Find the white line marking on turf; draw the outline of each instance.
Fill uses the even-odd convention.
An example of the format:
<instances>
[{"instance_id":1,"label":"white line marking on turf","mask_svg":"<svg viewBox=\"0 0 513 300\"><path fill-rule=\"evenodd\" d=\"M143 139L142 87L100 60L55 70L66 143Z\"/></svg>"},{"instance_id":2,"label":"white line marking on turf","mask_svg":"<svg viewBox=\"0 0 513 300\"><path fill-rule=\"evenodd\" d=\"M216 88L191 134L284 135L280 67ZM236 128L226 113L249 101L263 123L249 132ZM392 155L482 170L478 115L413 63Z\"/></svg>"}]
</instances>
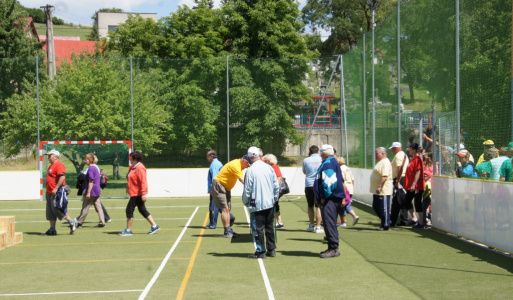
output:
<instances>
[{"instance_id":1,"label":"white line marking on turf","mask_svg":"<svg viewBox=\"0 0 513 300\"><path fill-rule=\"evenodd\" d=\"M198 205L195 210L184 227L181 233L164 259L155 274L139 297L138 299L140 300L145 299L149 291L160 275L171 255L174 251L183 236L189 225L193 219L196 213L200 207Z\"/></svg>"},{"instance_id":2,"label":"white line marking on turf","mask_svg":"<svg viewBox=\"0 0 513 300\"><path fill-rule=\"evenodd\" d=\"M275 299L271 285L268 277L266 271L262 258L258 258L258 260L262 275L265 285L267 291L268 297L270 300L274 300ZM248 221L248 225L251 231L251 223L247 208L248 207L244 207L244 210ZM254 238L254 235L252 234L254 246L256 250L256 242Z\"/></svg>"},{"instance_id":3,"label":"white line marking on turf","mask_svg":"<svg viewBox=\"0 0 513 300\"><path fill-rule=\"evenodd\" d=\"M8 297L17 296L28 296L49 295L54 295L75 294L90 294L111 293L120 293L139 292L143 290L116 290L114 291L93 291L73 292L57 292L39 293L35 293L15 294L0 294L0 297L4 296Z\"/></svg>"}]
</instances>

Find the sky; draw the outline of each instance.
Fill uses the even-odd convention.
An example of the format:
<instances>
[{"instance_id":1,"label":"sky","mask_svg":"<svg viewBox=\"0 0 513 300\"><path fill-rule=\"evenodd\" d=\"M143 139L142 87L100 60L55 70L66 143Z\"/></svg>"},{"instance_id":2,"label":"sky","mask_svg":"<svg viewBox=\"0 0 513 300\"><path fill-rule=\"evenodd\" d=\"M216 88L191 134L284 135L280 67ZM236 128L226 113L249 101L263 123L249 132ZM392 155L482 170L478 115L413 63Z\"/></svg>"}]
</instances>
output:
<instances>
[{"instance_id":1,"label":"sky","mask_svg":"<svg viewBox=\"0 0 513 300\"><path fill-rule=\"evenodd\" d=\"M168 15L178 9L178 6L186 5L192 8L194 5L194 0L88 0L84 1L76 0L18 0L20 4L28 8L38 8L48 4L54 6L53 16L63 19L66 23L78 24L88 26L92 26L92 17L96 11L102 8L119 8L126 12L151 13L157 13L159 19ZM215 8L219 7L221 0L214 0ZM299 0L300 7L303 7L307 0Z\"/></svg>"}]
</instances>

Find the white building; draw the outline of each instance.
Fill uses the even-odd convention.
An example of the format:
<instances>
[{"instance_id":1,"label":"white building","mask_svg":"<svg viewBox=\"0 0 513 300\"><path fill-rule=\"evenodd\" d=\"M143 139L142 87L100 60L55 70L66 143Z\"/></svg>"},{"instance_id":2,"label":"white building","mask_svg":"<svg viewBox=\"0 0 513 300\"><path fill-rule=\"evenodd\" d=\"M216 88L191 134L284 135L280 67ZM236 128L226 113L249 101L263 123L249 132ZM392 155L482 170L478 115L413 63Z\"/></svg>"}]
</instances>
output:
<instances>
[{"instance_id":1,"label":"white building","mask_svg":"<svg viewBox=\"0 0 513 300\"><path fill-rule=\"evenodd\" d=\"M144 18L150 18L157 22L157 13L143 13L121 12L97 12L97 19L98 31L100 38L107 37L109 31L115 31L118 25L123 23L128 20L128 15L139 15Z\"/></svg>"}]
</instances>

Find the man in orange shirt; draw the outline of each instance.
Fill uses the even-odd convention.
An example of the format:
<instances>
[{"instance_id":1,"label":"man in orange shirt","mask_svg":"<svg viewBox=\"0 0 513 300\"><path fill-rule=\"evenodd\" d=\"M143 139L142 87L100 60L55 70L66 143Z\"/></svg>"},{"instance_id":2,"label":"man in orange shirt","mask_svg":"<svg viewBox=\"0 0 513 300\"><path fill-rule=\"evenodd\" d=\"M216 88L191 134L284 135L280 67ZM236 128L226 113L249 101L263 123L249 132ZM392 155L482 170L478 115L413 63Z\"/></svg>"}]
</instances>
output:
<instances>
[{"instance_id":1,"label":"man in orange shirt","mask_svg":"<svg viewBox=\"0 0 513 300\"><path fill-rule=\"evenodd\" d=\"M212 182L212 186L210 192L214 200L215 206L222 209L221 218L224 228L224 237L229 238L235 238L239 236L239 234L235 233L231 227L230 222L231 198L231 191L238 180L244 185L244 175L242 171L250 166L249 157L246 155L239 159L235 159L224 165Z\"/></svg>"},{"instance_id":2,"label":"man in orange shirt","mask_svg":"<svg viewBox=\"0 0 513 300\"><path fill-rule=\"evenodd\" d=\"M57 232L55 228L57 217L60 220L65 219L69 222L70 228L70 234L73 234L76 229L76 223L75 219L70 218L65 209L63 212L57 208L56 204L57 198L57 193L61 194L65 193L63 186L66 184L65 179L66 170L64 165L59 160L60 155L59 151L53 149L46 153L50 164L47 171L46 184L46 217L50 224L50 229L43 235L52 236L57 235Z\"/></svg>"},{"instance_id":3,"label":"man in orange shirt","mask_svg":"<svg viewBox=\"0 0 513 300\"><path fill-rule=\"evenodd\" d=\"M134 215L133 214L136 206L143 217L147 219L151 226L150 230L147 234L153 234L161 229L154 221L151 215L145 207L146 197L148 193L148 186L145 166L142 163L142 153L135 151L130 154L130 162L131 166L127 175L128 184L127 185L127 193L129 194L130 198L126 208L127 228L117 235L124 236L132 236L133 234L131 229L133 222Z\"/></svg>"}]
</instances>

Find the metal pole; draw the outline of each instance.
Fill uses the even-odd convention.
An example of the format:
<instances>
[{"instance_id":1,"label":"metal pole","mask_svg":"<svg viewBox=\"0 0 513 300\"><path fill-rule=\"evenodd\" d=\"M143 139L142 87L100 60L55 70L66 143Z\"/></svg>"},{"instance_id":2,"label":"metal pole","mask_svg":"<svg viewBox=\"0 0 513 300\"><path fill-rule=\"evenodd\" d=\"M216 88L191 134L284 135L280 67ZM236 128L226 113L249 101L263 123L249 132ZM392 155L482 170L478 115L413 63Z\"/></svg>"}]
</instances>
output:
<instances>
[{"instance_id":1,"label":"metal pole","mask_svg":"<svg viewBox=\"0 0 513 300\"><path fill-rule=\"evenodd\" d=\"M134 138L134 113L133 94L133 66L132 64L133 58L134 57L130 56L130 81L131 101L131 134L132 150L135 149Z\"/></svg>"},{"instance_id":2,"label":"metal pole","mask_svg":"<svg viewBox=\"0 0 513 300\"><path fill-rule=\"evenodd\" d=\"M343 111L344 132L344 136L342 134L342 129L341 132L341 146L342 144L342 138L345 136L345 141L346 161L346 165L349 166L348 152L348 139L347 134L348 136L347 125L347 116L346 109L345 88L344 70L343 65L343 57L341 54L340 59L341 83L341 112ZM341 151L341 155L342 157L342 153ZM341 115L342 117L342 112Z\"/></svg>"},{"instance_id":3,"label":"metal pole","mask_svg":"<svg viewBox=\"0 0 513 300\"><path fill-rule=\"evenodd\" d=\"M366 83L366 50L365 52L366 46L366 34L364 34L363 37L363 47L362 51L363 55L363 125L364 153L364 168L367 168L367 101L366 96L367 98Z\"/></svg>"},{"instance_id":4,"label":"metal pole","mask_svg":"<svg viewBox=\"0 0 513 300\"><path fill-rule=\"evenodd\" d=\"M373 152L375 148L376 150L376 125L375 102L375 5L373 5L372 10L372 65L372 128L373 148ZM374 154L373 156L373 165L377 164L376 163L376 159Z\"/></svg>"},{"instance_id":5,"label":"metal pole","mask_svg":"<svg viewBox=\"0 0 513 300\"><path fill-rule=\"evenodd\" d=\"M229 114L230 113L229 106L229 56L227 56L226 59L226 72L227 92L227 162L230 161L230 134L229 127L230 123Z\"/></svg>"},{"instance_id":6,"label":"metal pole","mask_svg":"<svg viewBox=\"0 0 513 300\"><path fill-rule=\"evenodd\" d=\"M436 120L436 106L433 106L432 121L432 144L433 154L432 152L434 170L433 171L435 172L436 165L437 159L437 154L436 156L437 151L436 144L437 136L436 131L437 133Z\"/></svg>"},{"instance_id":7,"label":"metal pole","mask_svg":"<svg viewBox=\"0 0 513 300\"><path fill-rule=\"evenodd\" d=\"M36 88L37 108L37 145L39 148L40 138L40 106L39 87L39 74L38 61L38 57L37 55L35 56L36 60ZM39 168L39 163L38 166Z\"/></svg>"},{"instance_id":8,"label":"metal pole","mask_svg":"<svg viewBox=\"0 0 513 300\"><path fill-rule=\"evenodd\" d=\"M402 104L401 95L401 53L400 40L401 36L400 15L400 10L401 2L397 2L397 15L398 13L397 20L397 84L398 106L398 141L400 142L402 141L401 130L401 112L402 114L401 108Z\"/></svg>"},{"instance_id":9,"label":"metal pole","mask_svg":"<svg viewBox=\"0 0 513 300\"><path fill-rule=\"evenodd\" d=\"M298 167L301 160L312 131L314 127L315 126L312 126L309 131L306 138L303 146L301 150L300 155L297 162L296 167ZM325 99L328 88L326 88L324 91L323 95L319 104L319 106L312 122L312 124L315 124L316 120L321 109L323 103ZM337 60L334 65L331 75L328 82L327 87L329 87L331 84L336 68L336 67L341 56L337 56Z\"/></svg>"},{"instance_id":10,"label":"metal pole","mask_svg":"<svg viewBox=\"0 0 513 300\"><path fill-rule=\"evenodd\" d=\"M456 0L456 11L455 16L456 16L455 20L456 24L455 28L456 32L456 61L456 102L457 134L457 138L456 149L459 153L460 149L461 138L460 134L461 130L460 117L460 48L459 37L460 25L459 12L460 14L459 0Z\"/></svg>"}]
</instances>

